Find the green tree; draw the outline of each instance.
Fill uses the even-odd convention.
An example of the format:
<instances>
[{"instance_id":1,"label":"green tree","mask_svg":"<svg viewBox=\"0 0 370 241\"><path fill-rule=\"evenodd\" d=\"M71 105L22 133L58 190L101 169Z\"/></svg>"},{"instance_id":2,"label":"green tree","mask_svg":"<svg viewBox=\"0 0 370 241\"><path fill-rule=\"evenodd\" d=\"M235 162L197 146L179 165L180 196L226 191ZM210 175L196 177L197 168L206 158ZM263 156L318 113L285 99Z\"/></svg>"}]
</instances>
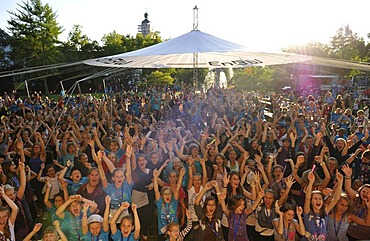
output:
<instances>
[{"instance_id":1,"label":"green tree","mask_svg":"<svg viewBox=\"0 0 370 241\"><path fill-rule=\"evenodd\" d=\"M171 74L171 75L175 80L175 84L181 86L179 85L189 86L193 86L194 82L193 77L193 69L189 68L177 68L179 69L174 69L174 70ZM208 72L208 69L202 68L204 69L198 69L198 85L202 87L205 82L205 78Z\"/></svg>"},{"instance_id":2,"label":"green tree","mask_svg":"<svg viewBox=\"0 0 370 241\"><path fill-rule=\"evenodd\" d=\"M10 58L10 50L11 52L10 43L10 37L4 30L0 29L0 70L4 70L8 69L12 66L12 62Z\"/></svg>"},{"instance_id":3,"label":"green tree","mask_svg":"<svg viewBox=\"0 0 370 241\"><path fill-rule=\"evenodd\" d=\"M329 47L329 53L331 57L342 59L352 60L356 60L360 61L364 59L367 55L365 43L364 39L360 37L350 29L349 25L340 27L336 32L336 35L332 37Z\"/></svg>"},{"instance_id":4,"label":"green tree","mask_svg":"<svg viewBox=\"0 0 370 241\"><path fill-rule=\"evenodd\" d=\"M84 45L88 44L90 41L90 40L86 34L83 34L82 30L82 26L78 25L74 25L72 28L72 29L68 34L67 44L70 48L70 50L75 51L81 51Z\"/></svg>"},{"instance_id":5,"label":"green tree","mask_svg":"<svg viewBox=\"0 0 370 241\"><path fill-rule=\"evenodd\" d=\"M174 80L168 72L167 73L159 71L160 70L155 70L148 75L147 80L147 85L150 86L159 86L172 85Z\"/></svg>"},{"instance_id":6,"label":"green tree","mask_svg":"<svg viewBox=\"0 0 370 241\"><path fill-rule=\"evenodd\" d=\"M123 40L124 36L118 33L114 30L114 31L107 34L103 35L102 39L103 45L103 52L105 56L110 55L118 54L121 53L126 52L126 49L124 45L123 47Z\"/></svg>"},{"instance_id":7,"label":"green tree","mask_svg":"<svg viewBox=\"0 0 370 241\"><path fill-rule=\"evenodd\" d=\"M283 52L287 52L291 53L302 54L306 55L324 57L328 57L329 53L329 46L325 44L323 44L319 42L311 42L304 45L302 46L298 45L294 46L290 46L286 48L283 49Z\"/></svg>"},{"instance_id":8,"label":"green tree","mask_svg":"<svg viewBox=\"0 0 370 241\"><path fill-rule=\"evenodd\" d=\"M18 5L19 8L15 11L9 11L10 17L8 30L9 30L12 36L12 46L13 52L12 57L16 65L23 67L27 67L57 63L61 57L58 51L57 44L59 43L58 38L59 35L62 31L62 27L60 27L56 19L56 15L48 4L43 5L40 0L31 0Z\"/></svg>"},{"instance_id":9,"label":"green tree","mask_svg":"<svg viewBox=\"0 0 370 241\"><path fill-rule=\"evenodd\" d=\"M63 43L62 47L61 47L65 57L65 61L70 62L88 59L98 57L101 55L101 48L98 42L90 39L87 35L82 32L82 26L78 25L74 25L71 30L68 34L67 42Z\"/></svg>"},{"instance_id":10,"label":"green tree","mask_svg":"<svg viewBox=\"0 0 370 241\"><path fill-rule=\"evenodd\" d=\"M259 67L252 67L236 69L234 70L234 74L231 80L231 84L232 84L238 89L244 90L247 89L252 90L261 89L265 89L265 88L267 84L272 78L274 71L275 70L269 67L261 67L257 66Z\"/></svg>"},{"instance_id":11,"label":"green tree","mask_svg":"<svg viewBox=\"0 0 370 241\"><path fill-rule=\"evenodd\" d=\"M61 57L57 47L59 34L62 32L62 27L60 27L56 19L56 14L48 4L43 5L40 0L30 0L17 5L19 8L14 11L9 11L10 17L8 30L10 31L12 37L11 44L12 49L11 58L14 62L14 67L19 68L39 66L57 63L60 61ZM45 94L48 94L46 79L44 79Z\"/></svg>"}]
</instances>

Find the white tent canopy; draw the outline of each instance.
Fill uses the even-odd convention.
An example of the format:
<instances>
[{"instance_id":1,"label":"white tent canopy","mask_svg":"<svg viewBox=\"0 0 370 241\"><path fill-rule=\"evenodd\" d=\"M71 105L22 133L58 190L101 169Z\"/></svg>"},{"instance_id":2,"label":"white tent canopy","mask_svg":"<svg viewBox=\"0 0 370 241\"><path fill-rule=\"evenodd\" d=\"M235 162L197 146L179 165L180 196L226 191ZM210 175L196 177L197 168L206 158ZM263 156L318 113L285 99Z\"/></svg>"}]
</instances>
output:
<instances>
[{"instance_id":1,"label":"white tent canopy","mask_svg":"<svg viewBox=\"0 0 370 241\"><path fill-rule=\"evenodd\" d=\"M241 45L224 40L197 30L192 31L180 36L158 44L138 50L126 53L84 61L86 64L91 65L105 67L142 68L194 68L194 53L198 54L197 68L228 67L239 67L256 66L275 65L299 62L310 60L310 56L301 55L286 53L276 53L248 52L246 47Z\"/></svg>"}]
</instances>

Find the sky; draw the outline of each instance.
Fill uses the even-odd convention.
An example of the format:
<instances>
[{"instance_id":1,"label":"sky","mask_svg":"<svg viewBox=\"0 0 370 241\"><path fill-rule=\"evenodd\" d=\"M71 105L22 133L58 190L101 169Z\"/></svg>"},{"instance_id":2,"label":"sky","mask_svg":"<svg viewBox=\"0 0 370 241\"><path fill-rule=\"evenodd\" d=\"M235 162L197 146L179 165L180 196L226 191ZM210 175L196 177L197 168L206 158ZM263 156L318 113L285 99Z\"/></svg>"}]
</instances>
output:
<instances>
[{"instance_id":1,"label":"sky","mask_svg":"<svg viewBox=\"0 0 370 241\"><path fill-rule=\"evenodd\" d=\"M370 21L368 17L370 6L370 0L356 0L352 1L336 0L254 0L230 0L226 1L214 0L136 0L132 1L114 0L42 0L43 5L48 3L57 14L57 20L64 30L60 37L60 41L66 41L68 33L74 24L81 25L83 31L90 39L100 41L103 35L113 31L126 35L136 35L138 26L144 18L144 12L148 13L151 24L152 30L159 31L163 40L176 37L191 31L193 27L193 7L198 6L198 30L245 46L251 51L275 52L292 45L303 45L312 41L324 43L329 43L331 38L340 27L348 24L352 30L368 42L367 34L370 33ZM15 11L22 0L0 0L0 28L5 29L10 18L8 11Z\"/></svg>"}]
</instances>

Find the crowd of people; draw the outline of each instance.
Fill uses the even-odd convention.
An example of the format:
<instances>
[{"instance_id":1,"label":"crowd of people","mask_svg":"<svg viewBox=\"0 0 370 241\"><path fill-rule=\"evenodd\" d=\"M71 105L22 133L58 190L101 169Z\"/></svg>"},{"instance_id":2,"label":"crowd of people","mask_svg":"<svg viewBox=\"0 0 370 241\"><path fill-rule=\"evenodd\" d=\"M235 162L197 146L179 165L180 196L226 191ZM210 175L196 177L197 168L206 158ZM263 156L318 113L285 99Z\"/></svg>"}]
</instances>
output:
<instances>
[{"instance_id":1,"label":"crowd of people","mask_svg":"<svg viewBox=\"0 0 370 241\"><path fill-rule=\"evenodd\" d=\"M212 88L205 92L196 92L191 89L177 90L152 87L141 93L128 92L112 93L99 97L89 95L61 96L56 102L38 94L22 99L15 93L2 96L0 104L0 182L0 240L18 241L22 240L67 241L141 240L254 241L266 240L289 241L297 240L324 241L370 240L370 149L368 104L349 95L313 94L308 92L294 93L259 92Z\"/></svg>"}]
</instances>

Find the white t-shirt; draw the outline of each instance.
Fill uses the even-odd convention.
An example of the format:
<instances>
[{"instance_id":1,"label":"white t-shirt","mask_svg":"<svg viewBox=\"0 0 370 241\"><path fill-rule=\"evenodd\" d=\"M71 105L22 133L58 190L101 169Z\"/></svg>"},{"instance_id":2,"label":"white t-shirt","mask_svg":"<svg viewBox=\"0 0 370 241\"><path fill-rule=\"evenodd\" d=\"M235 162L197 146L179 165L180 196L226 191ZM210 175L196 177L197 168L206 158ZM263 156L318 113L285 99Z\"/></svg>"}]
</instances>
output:
<instances>
[{"instance_id":1,"label":"white t-shirt","mask_svg":"<svg viewBox=\"0 0 370 241\"><path fill-rule=\"evenodd\" d=\"M198 217L195 212L194 206L195 204L195 200L198 194L203 190L203 186L200 186L200 188L199 193L196 193L195 190L194 186L192 186L191 189L188 190L188 205L189 211L191 215L192 221L198 221ZM204 202L205 200L205 196L207 195L204 195L201 200L199 205L203 207Z\"/></svg>"},{"instance_id":2,"label":"white t-shirt","mask_svg":"<svg viewBox=\"0 0 370 241\"><path fill-rule=\"evenodd\" d=\"M11 239L5 239L8 241L16 241L15 236L14 230L14 226L11 224L10 220L8 220L9 230L11 235ZM3 234L2 230L1 232L0 230L0 234Z\"/></svg>"}]
</instances>

